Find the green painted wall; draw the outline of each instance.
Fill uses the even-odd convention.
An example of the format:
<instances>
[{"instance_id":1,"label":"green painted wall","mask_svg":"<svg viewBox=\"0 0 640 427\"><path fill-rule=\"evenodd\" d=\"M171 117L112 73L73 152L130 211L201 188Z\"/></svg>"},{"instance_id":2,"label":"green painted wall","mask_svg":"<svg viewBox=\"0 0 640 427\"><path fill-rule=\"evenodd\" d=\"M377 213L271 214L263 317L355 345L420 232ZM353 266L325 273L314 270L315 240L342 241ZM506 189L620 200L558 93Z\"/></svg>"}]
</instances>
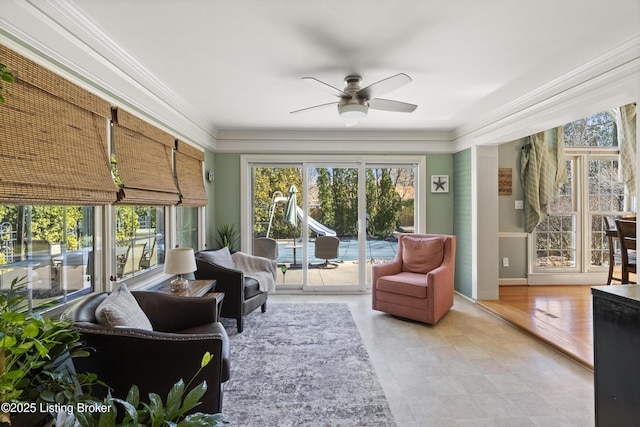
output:
<instances>
[{"instance_id":1,"label":"green painted wall","mask_svg":"<svg viewBox=\"0 0 640 427\"><path fill-rule=\"evenodd\" d=\"M207 232L209 247L216 247L215 240L217 237L217 227L222 224L235 225L236 230L240 231L240 223L241 219L240 210L241 201L240 174L240 154L216 153L214 160L215 181L214 184L214 220L213 224L207 223Z\"/></svg>"},{"instance_id":2,"label":"green painted wall","mask_svg":"<svg viewBox=\"0 0 640 427\"><path fill-rule=\"evenodd\" d=\"M457 237L456 244L456 256L455 289L462 294L470 298L472 297L472 249L473 245L472 224L472 185L471 162L471 149L467 149L453 155L453 180L452 184L453 192L453 227L454 233Z\"/></svg>"},{"instance_id":3,"label":"green painted wall","mask_svg":"<svg viewBox=\"0 0 640 427\"><path fill-rule=\"evenodd\" d=\"M452 184L453 178L453 155L449 154L431 154L426 156L426 207L426 232L436 234L452 234L454 229L453 224L453 217L454 195ZM449 193L431 193L431 175L448 175L450 179Z\"/></svg>"}]
</instances>

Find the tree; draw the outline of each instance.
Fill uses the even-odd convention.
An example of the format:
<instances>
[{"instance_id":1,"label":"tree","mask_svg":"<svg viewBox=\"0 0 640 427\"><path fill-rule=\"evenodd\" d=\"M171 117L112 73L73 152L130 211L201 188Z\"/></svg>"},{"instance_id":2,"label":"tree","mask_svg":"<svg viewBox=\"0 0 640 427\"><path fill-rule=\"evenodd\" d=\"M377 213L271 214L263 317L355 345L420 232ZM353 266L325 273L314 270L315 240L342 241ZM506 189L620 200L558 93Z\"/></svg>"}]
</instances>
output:
<instances>
[{"instance_id":1,"label":"tree","mask_svg":"<svg viewBox=\"0 0 640 427\"><path fill-rule=\"evenodd\" d=\"M302 191L302 176L301 171L297 168L254 168L254 236L262 236L266 235L269 223L269 215L274 193L278 191L286 198L288 195L288 190L291 185L296 185L298 191ZM299 226L295 227L284 220L284 203L279 203L273 206L274 212L270 236L274 238L288 238L299 235ZM298 197L297 202L300 207L302 199Z\"/></svg>"},{"instance_id":2,"label":"tree","mask_svg":"<svg viewBox=\"0 0 640 427\"><path fill-rule=\"evenodd\" d=\"M368 232L372 235L379 238L385 238L398 228L401 211L401 197L397 190L396 184L392 180L392 173L398 176L397 169L393 170L388 168L372 168L367 170L367 192Z\"/></svg>"}]
</instances>

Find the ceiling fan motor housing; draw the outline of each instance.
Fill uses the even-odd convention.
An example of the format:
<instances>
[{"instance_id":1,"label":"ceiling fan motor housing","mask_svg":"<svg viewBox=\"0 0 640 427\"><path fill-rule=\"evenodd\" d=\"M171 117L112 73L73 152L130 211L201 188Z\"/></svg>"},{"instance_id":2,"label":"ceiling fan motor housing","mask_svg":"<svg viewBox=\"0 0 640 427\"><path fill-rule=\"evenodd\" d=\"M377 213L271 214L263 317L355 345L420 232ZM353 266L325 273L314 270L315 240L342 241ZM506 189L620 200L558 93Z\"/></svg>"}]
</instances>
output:
<instances>
[{"instance_id":1,"label":"ceiling fan motor housing","mask_svg":"<svg viewBox=\"0 0 640 427\"><path fill-rule=\"evenodd\" d=\"M360 83L362 79L360 75L353 74L346 77L345 80L346 87L343 91L352 97L342 97L338 105L339 114L342 118L350 120L360 119L366 117L368 111L369 105L367 100L357 96L357 92L361 89Z\"/></svg>"}]
</instances>

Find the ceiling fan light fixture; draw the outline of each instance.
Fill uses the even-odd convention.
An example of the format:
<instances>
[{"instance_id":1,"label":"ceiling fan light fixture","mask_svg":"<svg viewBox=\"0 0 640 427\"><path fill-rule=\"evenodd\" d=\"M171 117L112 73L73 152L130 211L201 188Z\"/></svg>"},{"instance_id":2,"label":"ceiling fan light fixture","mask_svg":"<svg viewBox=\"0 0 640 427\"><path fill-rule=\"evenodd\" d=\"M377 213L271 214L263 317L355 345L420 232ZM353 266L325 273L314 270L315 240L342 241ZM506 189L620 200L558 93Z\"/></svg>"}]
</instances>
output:
<instances>
[{"instance_id":1,"label":"ceiling fan light fixture","mask_svg":"<svg viewBox=\"0 0 640 427\"><path fill-rule=\"evenodd\" d=\"M346 105L342 105L338 107L340 117L347 120L356 120L364 118L367 116L368 107L366 105L356 104L348 104Z\"/></svg>"}]
</instances>

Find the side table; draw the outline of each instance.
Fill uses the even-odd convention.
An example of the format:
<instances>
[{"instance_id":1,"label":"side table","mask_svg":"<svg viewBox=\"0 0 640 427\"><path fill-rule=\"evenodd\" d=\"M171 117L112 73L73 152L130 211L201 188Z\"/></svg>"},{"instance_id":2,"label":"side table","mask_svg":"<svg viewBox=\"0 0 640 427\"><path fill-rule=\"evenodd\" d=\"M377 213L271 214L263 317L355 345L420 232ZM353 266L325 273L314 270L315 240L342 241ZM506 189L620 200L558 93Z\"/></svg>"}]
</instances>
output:
<instances>
[{"instance_id":1,"label":"side table","mask_svg":"<svg viewBox=\"0 0 640 427\"><path fill-rule=\"evenodd\" d=\"M221 309L223 303L224 297L224 293L222 292L210 292L205 295L205 297L215 298L216 300L217 313L217 317L218 321L220 319Z\"/></svg>"},{"instance_id":2,"label":"side table","mask_svg":"<svg viewBox=\"0 0 640 427\"><path fill-rule=\"evenodd\" d=\"M156 291L159 292L171 295L187 297L202 297L214 288L217 280L188 280L187 290L175 292L171 290L169 285L162 287Z\"/></svg>"}]
</instances>

